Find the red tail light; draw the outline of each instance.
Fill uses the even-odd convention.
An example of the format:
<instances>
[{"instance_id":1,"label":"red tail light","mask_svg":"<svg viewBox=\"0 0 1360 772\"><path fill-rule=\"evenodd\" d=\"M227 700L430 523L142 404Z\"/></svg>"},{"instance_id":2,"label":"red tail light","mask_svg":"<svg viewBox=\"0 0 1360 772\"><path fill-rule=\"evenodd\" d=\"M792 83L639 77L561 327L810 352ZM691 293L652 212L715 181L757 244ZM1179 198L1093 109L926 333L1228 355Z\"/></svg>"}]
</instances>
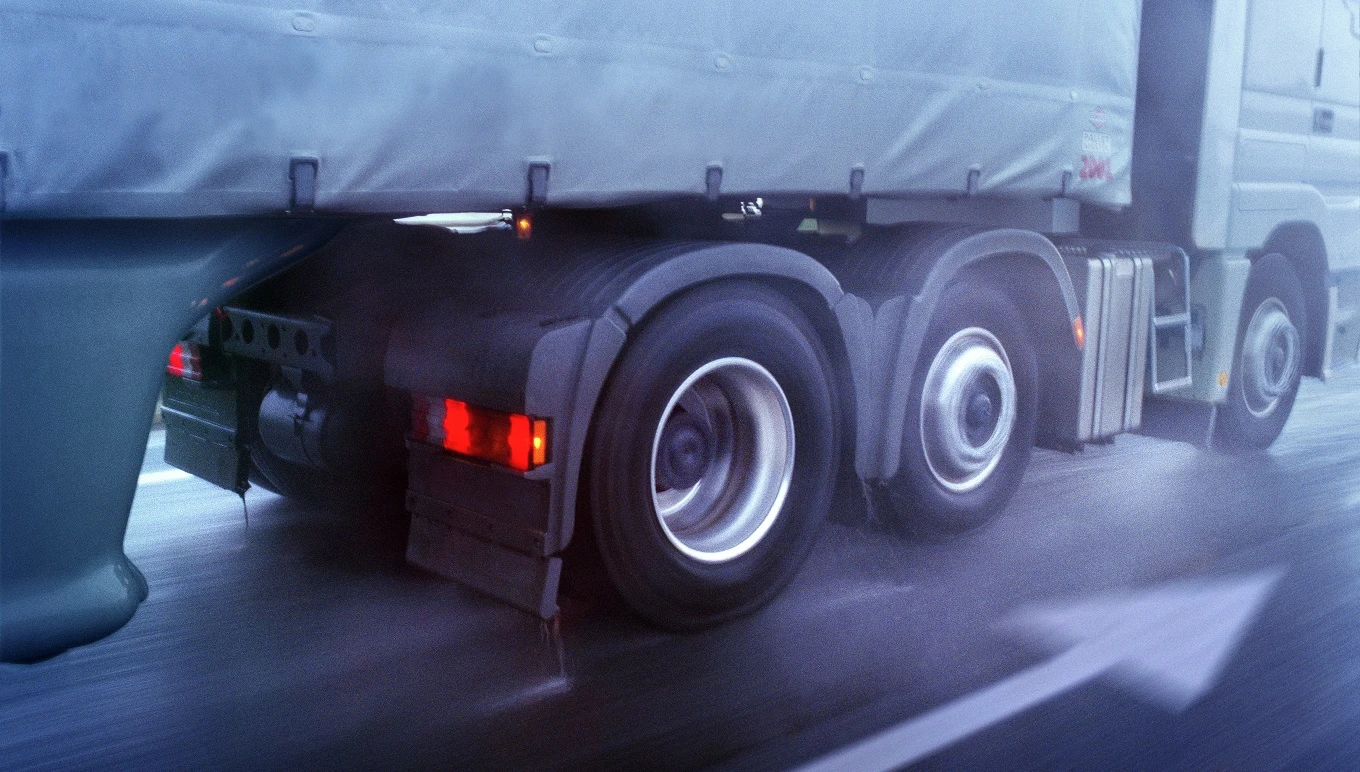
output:
<instances>
[{"instance_id":1,"label":"red tail light","mask_svg":"<svg viewBox=\"0 0 1360 772\"><path fill-rule=\"evenodd\" d=\"M202 381L203 377L200 347L196 344L181 340L172 350L167 367L167 372L172 375L195 381Z\"/></svg>"},{"instance_id":2,"label":"red tail light","mask_svg":"<svg viewBox=\"0 0 1360 772\"><path fill-rule=\"evenodd\" d=\"M474 458L499 464L521 471L526 471L547 462L548 430L546 420L474 406L460 400L431 398L420 395L413 395L410 439L440 446L449 451Z\"/></svg>"}]
</instances>

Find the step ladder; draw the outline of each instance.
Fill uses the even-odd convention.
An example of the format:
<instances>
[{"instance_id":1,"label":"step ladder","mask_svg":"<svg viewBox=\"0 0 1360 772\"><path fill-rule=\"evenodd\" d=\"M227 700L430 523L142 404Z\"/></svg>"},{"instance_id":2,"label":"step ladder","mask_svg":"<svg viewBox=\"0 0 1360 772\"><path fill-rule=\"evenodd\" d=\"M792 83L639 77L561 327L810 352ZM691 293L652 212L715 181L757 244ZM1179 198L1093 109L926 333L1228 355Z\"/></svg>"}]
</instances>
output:
<instances>
[{"instance_id":1,"label":"step ladder","mask_svg":"<svg viewBox=\"0 0 1360 772\"><path fill-rule=\"evenodd\" d=\"M1192 320L1189 283L1189 256L1179 247L1164 245L1162 253L1152 255L1154 267L1154 301L1149 338L1148 367L1148 386L1152 394L1160 395L1192 385Z\"/></svg>"}]
</instances>

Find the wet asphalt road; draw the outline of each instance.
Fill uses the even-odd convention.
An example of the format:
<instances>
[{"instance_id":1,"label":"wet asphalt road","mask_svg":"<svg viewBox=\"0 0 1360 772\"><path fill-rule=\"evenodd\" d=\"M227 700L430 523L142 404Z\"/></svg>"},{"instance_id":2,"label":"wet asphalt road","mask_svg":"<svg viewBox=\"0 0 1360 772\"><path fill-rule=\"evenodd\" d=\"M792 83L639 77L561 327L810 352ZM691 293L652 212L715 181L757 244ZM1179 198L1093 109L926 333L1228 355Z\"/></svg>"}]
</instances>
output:
<instances>
[{"instance_id":1,"label":"wet asphalt road","mask_svg":"<svg viewBox=\"0 0 1360 772\"><path fill-rule=\"evenodd\" d=\"M1267 456L1233 459L1175 443L1133 436L1072 456L1038 451L1018 495L1001 517L983 530L941 543L911 542L875 526L832 524L797 579L772 605L751 617L700 634L674 635L650 628L607 603L567 598L559 625L548 625L403 564L401 533L381 516L321 511L255 490L247 494L248 526L239 497L167 472L154 433L128 531L127 552L148 577L152 593L128 626L106 640L31 666L0 665L0 768L511 767L784 768L930 710L1045 660L1050 655L1006 636L997 622L1023 603L1279 568L1286 572L1208 696L1180 714L1148 702L1109 681L1091 681L924 760L925 768L1360 769L1360 372L1323 384L1307 382L1285 433ZM840 521L864 519L864 504L849 496L838 507Z\"/></svg>"}]
</instances>

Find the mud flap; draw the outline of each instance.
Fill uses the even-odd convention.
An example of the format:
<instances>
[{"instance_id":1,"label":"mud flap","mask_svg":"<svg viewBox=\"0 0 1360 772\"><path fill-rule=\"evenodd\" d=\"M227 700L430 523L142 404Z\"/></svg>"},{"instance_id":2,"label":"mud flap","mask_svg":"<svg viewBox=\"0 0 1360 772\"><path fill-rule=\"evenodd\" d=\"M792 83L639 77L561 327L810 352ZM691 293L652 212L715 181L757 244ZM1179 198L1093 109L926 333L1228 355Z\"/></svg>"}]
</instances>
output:
<instances>
[{"instance_id":1,"label":"mud flap","mask_svg":"<svg viewBox=\"0 0 1360 772\"><path fill-rule=\"evenodd\" d=\"M556 615L562 559L551 555L552 546L546 538L550 517L550 482L530 479L512 472L456 458L435 448L411 441L409 449L407 508L411 516L407 553L408 562L502 600L547 620Z\"/></svg>"},{"instance_id":2,"label":"mud flap","mask_svg":"<svg viewBox=\"0 0 1360 772\"><path fill-rule=\"evenodd\" d=\"M1218 404L1170 398L1149 398L1144 400L1142 411L1142 425L1136 430L1138 434L1188 443L1203 448L1211 447Z\"/></svg>"},{"instance_id":3,"label":"mud flap","mask_svg":"<svg viewBox=\"0 0 1360 772\"><path fill-rule=\"evenodd\" d=\"M166 427L165 459L166 463L240 495L248 489L249 462L247 449L239 442L237 395L234 388L198 384L172 376L166 378L162 412Z\"/></svg>"},{"instance_id":4,"label":"mud flap","mask_svg":"<svg viewBox=\"0 0 1360 772\"><path fill-rule=\"evenodd\" d=\"M412 564L453 580L549 620L558 613L557 596L563 560L556 557L537 557L506 548L463 533L445 520L412 514L406 559Z\"/></svg>"}]
</instances>

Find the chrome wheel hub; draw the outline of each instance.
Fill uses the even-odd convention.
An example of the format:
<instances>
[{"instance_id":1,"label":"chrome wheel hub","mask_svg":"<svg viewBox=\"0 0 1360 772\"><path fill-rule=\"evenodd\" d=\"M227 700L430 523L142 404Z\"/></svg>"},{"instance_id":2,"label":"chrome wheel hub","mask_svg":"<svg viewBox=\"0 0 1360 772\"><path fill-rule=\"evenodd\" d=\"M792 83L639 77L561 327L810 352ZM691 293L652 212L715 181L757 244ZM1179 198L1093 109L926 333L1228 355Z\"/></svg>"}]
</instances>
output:
<instances>
[{"instance_id":1,"label":"chrome wheel hub","mask_svg":"<svg viewBox=\"0 0 1360 772\"><path fill-rule=\"evenodd\" d=\"M732 357L712 361L691 374L671 396L655 432L650 461L652 500L656 517L667 539L684 555L703 562L718 563L735 559L753 548L771 528L783 505L792 477L794 457L794 425L788 401L777 381L762 365L744 358Z\"/></svg>"},{"instance_id":2,"label":"chrome wheel hub","mask_svg":"<svg viewBox=\"0 0 1360 772\"><path fill-rule=\"evenodd\" d=\"M1273 297L1267 299L1256 309L1245 332L1242 345L1239 380L1246 407L1255 416L1262 419L1274 412L1283 396L1291 389L1298 376L1301 356L1301 349L1299 335L1282 302Z\"/></svg>"},{"instance_id":3,"label":"chrome wheel hub","mask_svg":"<svg viewBox=\"0 0 1360 772\"><path fill-rule=\"evenodd\" d=\"M1002 457L1015 425L1017 398L1015 382L1005 350L993 334L983 328L969 327L956 333L947 340L931 362L922 392L920 421L922 449L931 474L940 485L953 492L966 492L979 486L991 475Z\"/></svg>"}]
</instances>

